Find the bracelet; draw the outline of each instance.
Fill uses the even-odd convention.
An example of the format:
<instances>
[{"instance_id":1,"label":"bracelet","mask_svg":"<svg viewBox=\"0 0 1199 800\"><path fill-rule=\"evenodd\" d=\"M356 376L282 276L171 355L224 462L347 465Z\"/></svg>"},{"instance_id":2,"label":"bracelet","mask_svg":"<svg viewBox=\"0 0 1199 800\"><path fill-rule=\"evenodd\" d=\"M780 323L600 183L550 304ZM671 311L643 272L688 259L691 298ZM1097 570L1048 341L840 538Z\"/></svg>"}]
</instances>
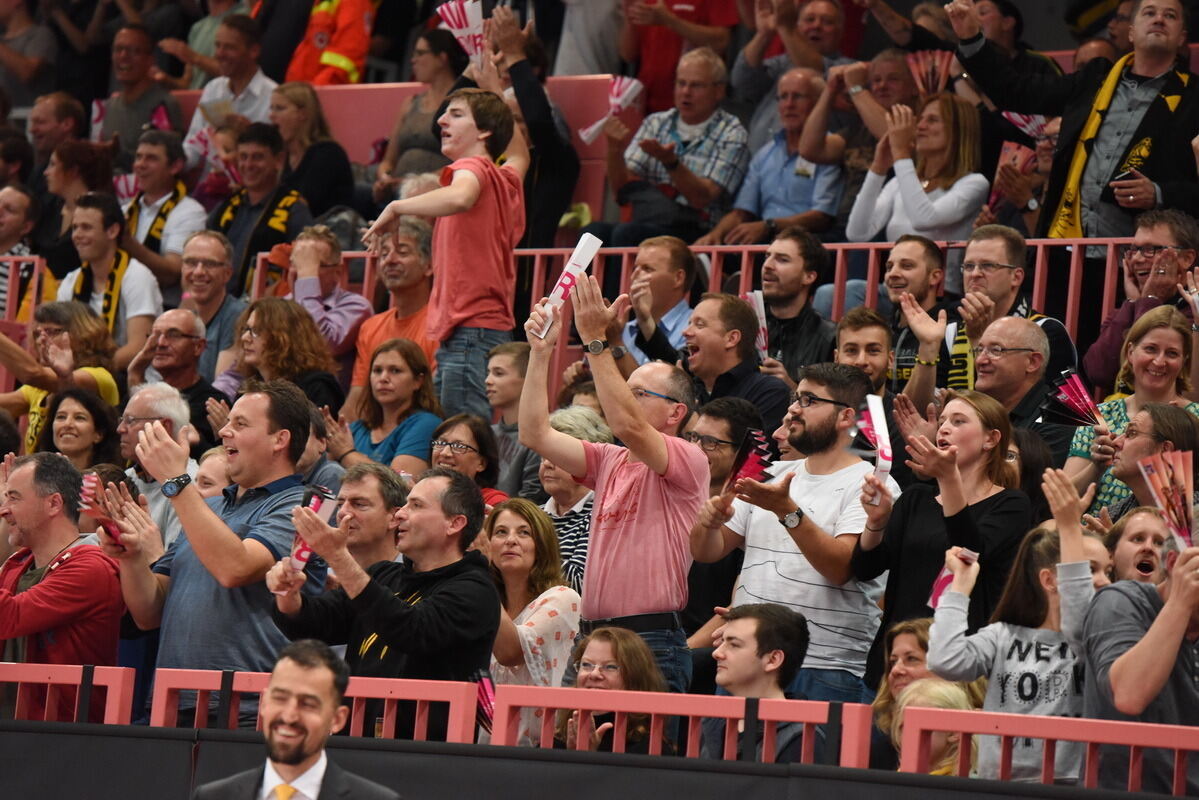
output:
<instances>
[{"instance_id":1,"label":"bracelet","mask_svg":"<svg viewBox=\"0 0 1199 800\"><path fill-rule=\"evenodd\" d=\"M916 364L921 366L936 367L939 362L939 357L931 361L925 360L916 355L915 360Z\"/></svg>"},{"instance_id":2,"label":"bracelet","mask_svg":"<svg viewBox=\"0 0 1199 800\"><path fill-rule=\"evenodd\" d=\"M883 532L886 530L886 526L879 528L873 528L867 525L863 527L866 531L875 532Z\"/></svg>"},{"instance_id":3,"label":"bracelet","mask_svg":"<svg viewBox=\"0 0 1199 800\"><path fill-rule=\"evenodd\" d=\"M1194 333L1199 333L1199 325L1192 323L1191 326L1191 331Z\"/></svg>"},{"instance_id":4,"label":"bracelet","mask_svg":"<svg viewBox=\"0 0 1199 800\"><path fill-rule=\"evenodd\" d=\"M847 92L850 97L856 96L858 94L866 90L865 89L864 85L858 84L848 88Z\"/></svg>"},{"instance_id":5,"label":"bracelet","mask_svg":"<svg viewBox=\"0 0 1199 800\"><path fill-rule=\"evenodd\" d=\"M334 458L335 461L340 464L343 459L351 453L356 452L356 448L351 448L339 455Z\"/></svg>"}]
</instances>

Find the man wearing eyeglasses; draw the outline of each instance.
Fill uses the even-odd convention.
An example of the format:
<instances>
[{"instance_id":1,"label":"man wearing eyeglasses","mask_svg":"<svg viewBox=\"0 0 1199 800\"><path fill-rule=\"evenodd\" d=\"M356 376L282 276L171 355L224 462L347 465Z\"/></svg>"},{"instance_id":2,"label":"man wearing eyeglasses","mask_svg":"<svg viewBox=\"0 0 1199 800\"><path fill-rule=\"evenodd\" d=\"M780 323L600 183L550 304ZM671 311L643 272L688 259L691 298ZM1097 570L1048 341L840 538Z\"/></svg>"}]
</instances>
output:
<instances>
[{"instance_id":1,"label":"man wearing eyeglasses","mask_svg":"<svg viewBox=\"0 0 1199 800\"><path fill-rule=\"evenodd\" d=\"M236 329L236 321L245 307L246 302L226 292L226 285L232 276L233 246L221 232L204 230L191 234L184 246L182 260L181 281L184 292L187 296L187 306L195 310L204 324L207 346L198 358L197 370L207 381L213 381L217 375L233 364L233 348Z\"/></svg>"},{"instance_id":2,"label":"man wearing eyeglasses","mask_svg":"<svg viewBox=\"0 0 1199 800\"><path fill-rule=\"evenodd\" d=\"M975 389L991 396L1007 409L1013 427L1033 430L1043 439L1053 455L1054 466L1061 469L1067 457L1076 427L1044 420L1041 405L1053 390L1044 378L1050 347L1045 331L1032 320L1008 315L990 324L973 350L976 373Z\"/></svg>"},{"instance_id":3,"label":"man wearing eyeglasses","mask_svg":"<svg viewBox=\"0 0 1199 800\"><path fill-rule=\"evenodd\" d=\"M131 389L152 380L159 380L172 387L180 393L190 409L190 418L199 440L192 444L192 457L197 458L219 442L207 419L206 404L209 399L225 400L225 396L200 374L198 367L202 355L208 345L204 323L194 310L174 309L161 314L154 322L147 342L130 363L128 374L129 385Z\"/></svg>"},{"instance_id":4,"label":"man wearing eyeglasses","mask_svg":"<svg viewBox=\"0 0 1199 800\"><path fill-rule=\"evenodd\" d=\"M683 627L688 636L688 647L692 650L693 671L690 693L711 694L715 689L715 664L711 658L713 632L724 623L722 617L713 615L713 608L730 606L735 583L743 562L744 551L735 548L729 555L714 563L693 562L688 575L689 595L687 605L682 614ZM710 470L709 495L719 495L731 473L740 446L750 429L763 430L761 415L753 404L741 398L725 397L713 400L700 407L687 423L682 438L699 446L707 458Z\"/></svg>"},{"instance_id":5,"label":"man wearing eyeglasses","mask_svg":"<svg viewBox=\"0 0 1199 800\"><path fill-rule=\"evenodd\" d=\"M624 294L608 307L595 278L588 275L572 293L576 328L586 348L600 404L614 436L627 447L581 441L550 427L546 398L549 361L561 327L555 308L544 303L536 304L525 326L532 349L519 411L520 442L595 490L588 556L584 573L581 632L607 625L630 629L648 642L671 692L685 692L690 682L692 662L679 615L688 600L687 574L691 563L687 537L708 491L709 467L701 449L677 437L694 404L693 385L684 371L669 363L653 362L638 367L626 380L616 364L606 332L628 313L629 300ZM538 336L546 325L545 339Z\"/></svg>"},{"instance_id":6,"label":"man wearing eyeglasses","mask_svg":"<svg viewBox=\"0 0 1199 800\"><path fill-rule=\"evenodd\" d=\"M1062 322L1033 310L1030 296L1021 292L1025 274L1026 248L1024 237L1015 229L1000 225L987 225L976 228L968 240L962 266L965 295L959 308L967 338L974 347L990 323L1007 315L1031 319L1044 331L1049 341L1050 353L1045 373L1056 378L1063 370L1077 366L1077 352L1069 334Z\"/></svg>"},{"instance_id":7,"label":"man wearing eyeglasses","mask_svg":"<svg viewBox=\"0 0 1199 800\"><path fill-rule=\"evenodd\" d=\"M1103 322L1099 337L1087 350L1083 360L1084 372L1093 384L1106 390L1114 388L1124 337L1134 321L1159 305L1172 304L1187 316L1192 316L1192 305L1178 293L1177 285L1186 283L1186 273L1194 266L1199 249L1199 223L1193 217L1174 209L1155 209L1138 216L1133 243L1122 250L1125 302Z\"/></svg>"},{"instance_id":8,"label":"man wearing eyeglasses","mask_svg":"<svg viewBox=\"0 0 1199 800\"><path fill-rule=\"evenodd\" d=\"M765 483L745 479L738 483L736 500L731 493L711 497L701 510L690 539L692 556L698 561L712 563L741 547L746 553L733 606L749 602L773 602L801 612L821 635L812 641L803 667L787 689L814 700L861 702L872 694L862 682L870 643L881 619L878 605L871 598L881 588L877 583L854 580L850 566L855 543L867 523L861 500L862 480L874 467L850 451L858 410L873 387L863 370L843 364L815 364L800 370L797 394L789 410L789 444L807 457L784 465ZM901 488L888 476L887 488L898 496Z\"/></svg>"},{"instance_id":9,"label":"man wearing eyeglasses","mask_svg":"<svg viewBox=\"0 0 1199 800\"><path fill-rule=\"evenodd\" d=\"M343 273L342 252L339 240L330 228L324 225L313 225L305 228L295 240L290 253L291 264L288 277L293 292L287 297L294 300L308 311L342 368L340 376L344 385L348 383L352 369L358 331L365 320L371 316L373 309L369 301L360 294L348 291L339 285Z\"/></svg>"}]
</instances>

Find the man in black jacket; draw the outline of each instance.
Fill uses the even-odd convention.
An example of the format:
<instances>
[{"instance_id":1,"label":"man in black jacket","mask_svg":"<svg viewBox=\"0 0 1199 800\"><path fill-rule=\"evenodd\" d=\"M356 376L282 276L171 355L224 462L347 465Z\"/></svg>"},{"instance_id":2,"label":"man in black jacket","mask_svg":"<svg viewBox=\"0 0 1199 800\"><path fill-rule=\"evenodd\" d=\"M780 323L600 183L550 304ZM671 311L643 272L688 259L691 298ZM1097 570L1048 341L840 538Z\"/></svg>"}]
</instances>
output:
<instances>
[{"instance_id":1,"label":"man in black jacket","mask_svg":"<svg viewBox=\"0 0 1199 800\"><path fill-rule=\"evenodd\" d=\"M499 621L500 601L485 558L479 552L465 552L483 525L483 501L476 483L455 471L438 467L425 472L396 514L398 547L405 563L379 562L363 570L347 549L348 529L344 517L340 528L331 528L309 509L297 508L292 517L298 533L315 552L324 558L342 583L341 588L316 598L299 594L300 581L288 558L282 559L267 575L268 588L277 593L273 619L288 638L318 638L330 644L346 644L351 673L358 676L464 681L488 665ZM414 709L401 703L397 737L410 736ZM445 716L430 721L429 738L443 736ZM373 712L368 703L366 732L373 729Z\"/></svg>"},{"instance_id":2,"label":"man in black jacket","mask_svg":"<svg viewBox=\"0 0 1199 800\"><path fill-rule=\"evenodd\" d=\"M762 295L766 310L769 357L763 362L762 371L785 382L792 391L796 388L795 377L801 368L809 364L828 362L835 347L836 325L825 319L813 308L811 300L815 288L828 273L829 254L817 238L804 228L793 226L780 231L769 246L762 270Z\"/></svg>"},{"instance_id":3,"label":"man in black jacket","mask_svg":"<svg viewBox=\"0 0 1199 800\"><path fill-rule=\"evenodd\" d=\"M997 107L1016 112L1062 116L1061 129L1037 235L1058 238L1133 235L1135 214L1153 207L1177 207L1194 214L1199 210L1199 188L1190 141L1199 129L1199 104L1195 77L1175 61L1180 46L1188 40L1185 10L1177 0L1144 0L1134 3L1130 36L1134 51L1114 65L1104 57L1092 60L1081 71L1065 76L1017 74L997 50L984 41L977 12L970 0L955 0L947 8L959 42L959 58Z\"/></svg>"}]
</instances>

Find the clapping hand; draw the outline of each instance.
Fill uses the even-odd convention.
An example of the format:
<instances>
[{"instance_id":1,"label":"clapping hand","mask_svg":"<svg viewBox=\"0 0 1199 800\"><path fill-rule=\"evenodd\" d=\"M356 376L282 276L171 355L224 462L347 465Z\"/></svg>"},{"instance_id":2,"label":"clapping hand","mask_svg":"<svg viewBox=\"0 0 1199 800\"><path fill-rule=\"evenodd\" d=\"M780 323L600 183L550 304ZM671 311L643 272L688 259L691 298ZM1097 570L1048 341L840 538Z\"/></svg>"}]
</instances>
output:
<instances>
[{"instance_id":1,"label":"clapping hand","mask_svg":"<svg viewBox=\"0 0 1199 800\"><path fill-rule=\"evenodd\" d=\"M933 479L940 481L950 478L957 469L957 445L950 445L943 449L936 446L926 437L922 435L916 435L908 442L907 447L910 457L905 463L914 470Z\"/></svg>"}]
</instances>

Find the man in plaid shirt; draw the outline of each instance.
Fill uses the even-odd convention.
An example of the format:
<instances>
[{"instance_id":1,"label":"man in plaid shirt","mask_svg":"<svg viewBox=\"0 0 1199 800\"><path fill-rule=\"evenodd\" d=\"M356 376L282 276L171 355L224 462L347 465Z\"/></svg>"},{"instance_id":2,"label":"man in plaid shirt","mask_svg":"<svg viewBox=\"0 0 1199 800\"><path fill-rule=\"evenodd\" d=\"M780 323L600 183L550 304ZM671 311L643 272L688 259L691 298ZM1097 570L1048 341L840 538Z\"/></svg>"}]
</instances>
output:
<instances>
[{"instance_id":1,"label":"man in plaid shirt","mask_svg":"<svg viewBox=\"0 0 1199 800\"><path fill-rule=\"evenodd\" d=\"M726 89L727 69L720 57L709 48L699 48L682 55L675 75L675 108L647 116L630 142L629 129L617 118L610 119L603 130L607 139L607 175L618 204L632 204L632 221L625 223L595 223L586 229L612 247L633 246L652 236L673 235L690 242L703 235L727 212L748 167L747 133L736 117L718 108ZM605 293L615 297L616 287L605 284ZM608 270L608 275L619 279L619 270Z\"/></svg>"}]
</instances>

